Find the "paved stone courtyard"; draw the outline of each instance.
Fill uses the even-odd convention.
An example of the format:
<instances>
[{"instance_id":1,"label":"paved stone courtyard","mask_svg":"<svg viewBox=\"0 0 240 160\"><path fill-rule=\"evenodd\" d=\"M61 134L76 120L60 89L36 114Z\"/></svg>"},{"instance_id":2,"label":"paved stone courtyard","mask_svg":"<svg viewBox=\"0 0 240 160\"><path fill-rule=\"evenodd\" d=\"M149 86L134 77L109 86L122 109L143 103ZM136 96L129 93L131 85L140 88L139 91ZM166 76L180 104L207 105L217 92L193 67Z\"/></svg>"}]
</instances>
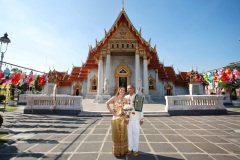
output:
<instances>
[{"instance_id":1,"label":"paved stone courtyard","mask_svg":"<svg viewBox=\"0 0 240 160\"><path fill-rule=\"evenodd\" d=\"M111 127L110 125L111 117L81 117L67 116L45 115L40 115L22 114L22 106L18 111L12 112L3 112L4 120L3 128L11 130L11 134L5 137L13 140L8 143L0 146L0 159L5 160L12 159L17 160L21 159L24 160L33 159L46 160L65 159L74 160L110 160L114 159L137 160L177 160L181 159L198 160L231 160L240 159L240 115L235 114L218 116L184 116L162 117L146 117L143 125L141 129L140 142L140 152L138 158L131 155L120 157L113 156L111 152Z\"/></svg>"}]
</instances>

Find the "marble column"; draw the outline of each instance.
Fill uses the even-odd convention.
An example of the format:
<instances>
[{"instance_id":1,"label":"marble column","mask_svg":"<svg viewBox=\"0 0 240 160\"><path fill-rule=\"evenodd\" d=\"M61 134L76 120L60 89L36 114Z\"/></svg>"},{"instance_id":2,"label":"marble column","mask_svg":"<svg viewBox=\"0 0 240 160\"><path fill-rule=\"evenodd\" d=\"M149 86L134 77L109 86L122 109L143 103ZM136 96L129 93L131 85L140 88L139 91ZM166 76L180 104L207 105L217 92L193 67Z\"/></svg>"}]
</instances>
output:
<instances>
[{"instance_id":1,"label":"marble column","mask_svg":"<svg viewBox=\"0 0 240 160\"><path fill-rule=\"evenodd\" d=\"M139 79L140 79L140 57L138 52L136 52L135 57L135 87L137 87Z\"/></svg>"},{"instance_id":2,"label":"marble column","mask_svg":"<svg viewBox=\"0 0 240 160\"><path fill-rule=\"evenodd\" d=\"M143 62L143 87L144 89L143 90L145 95L148 95L149 93L148 77L148 64L147 57L144 57Z\"/></svg>"},{"instance_id":3,"label":"marble column","mask_svg":"<svg viewBox=\"0 0 240 160\"><path fill-rule=\"evenodd\" d=\"M158 91L158 87L159 89L158 85L159 85L158 73L158 69L156 69L156 75L155 80L156 84L155 87L157 93Z\"/></svg>"},{"instance_id":4,"label":"marble column","mask_svg":"<svg viewBox=\"0 0 240 160\"><path fill-rule=\"evenodd\" d=\"M87 88L86 92L90 92L90 69L88 69L88 74L87 81L86 85L87 83Z\"/></svg>"},{"instance_id":5,"label":"marble column","mask_svg":"<svg viewBox=\"0 0 240 160\"><path fill-rule=\"evenodd\" d=\"M102 95L103 93L103 62L102 57L99 57L98 64L98 82L97 95Z\"/></svg>"},{"instance_id":6,"label":"marble column","mask_svg":"<svg viewBox=\"0 0 240 160\"><path fill-rule=\"evenodd\" d=\"M110 73L111 75L111 57L110 52L108 55L107 53L106 60L106 68L105 72L106 70L105 77L105 79L106 77L108 81L106 82L111 82L110 77L111 79ZM108 84L109 87L108 86L108 91L106 91L106 93L105 92L104 90L104 94L108 94L109 94L109 89L110 85L112 84Z\"/></svg>"},{"instance_id":7,"label":"marble column","mask_svg":"<svg viewBox=\"0 0 240 160\"><path fill-rule=\"evenodd\" d=\"M71 85L70 94L71 95L72 95L73 97L74 93L73 89L74 83Z\"/></svg>"}]
</instances>

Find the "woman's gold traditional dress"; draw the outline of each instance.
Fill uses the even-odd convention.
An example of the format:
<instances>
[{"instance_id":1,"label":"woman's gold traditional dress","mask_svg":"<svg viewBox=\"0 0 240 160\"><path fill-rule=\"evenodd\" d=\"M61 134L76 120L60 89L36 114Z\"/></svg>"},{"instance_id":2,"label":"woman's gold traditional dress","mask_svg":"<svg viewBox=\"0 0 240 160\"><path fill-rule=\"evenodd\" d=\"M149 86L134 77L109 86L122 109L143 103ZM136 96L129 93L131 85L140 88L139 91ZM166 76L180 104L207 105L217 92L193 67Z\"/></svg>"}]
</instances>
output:
<instances>
[{"instance_id":1,"label":"woman's gold traditional dress","mask_svg":"<svg viewBox=\"0 0 240 160\"><path fill-rule=\"evenodd\" d=\"M112 151L114 155L119 156L124 155L127 153L128 149L128 141L127 130L127 126L125 122L125 115L123 115L123 111L121 107L120 108L121 104L120 102L115 102L114 105L114 109L116 113L119 116L113 116L112 123L111 121L112 131Z\"/></svg>"}]
</instances>

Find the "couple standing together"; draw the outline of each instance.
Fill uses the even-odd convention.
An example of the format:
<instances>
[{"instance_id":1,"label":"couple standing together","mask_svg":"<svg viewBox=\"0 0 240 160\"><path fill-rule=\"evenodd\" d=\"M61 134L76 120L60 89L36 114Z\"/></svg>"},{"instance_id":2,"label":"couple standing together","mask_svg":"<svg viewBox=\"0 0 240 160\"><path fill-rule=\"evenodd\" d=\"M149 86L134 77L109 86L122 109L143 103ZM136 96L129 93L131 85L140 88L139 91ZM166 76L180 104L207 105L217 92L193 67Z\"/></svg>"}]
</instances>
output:
<instances>
[{"instance_id":1,"label":"couple standing together","mask_svg":"<svg viewBox=\"0 0 240 160\"><path fill-rule=\"evenodd\" d=\"M133 155L136 156L138 155L139 140L140 134L140 127L143 123L143 113L140 109L140 111L136 111L134 107L136 102L135 97L136 99L136 95L134 92L134 88L132 85L128 85L127 88L128 95L124 96L125 92L125 88L123 87L119 88L116 94L116 95L109 99L106 103L108 109L113 115L112 122L111 120L112 134L112 153L116 156L122 156L126 154L131 154L133 151ZM110 105L113 104L112 108Z\"/></svg>"}]
</instances>

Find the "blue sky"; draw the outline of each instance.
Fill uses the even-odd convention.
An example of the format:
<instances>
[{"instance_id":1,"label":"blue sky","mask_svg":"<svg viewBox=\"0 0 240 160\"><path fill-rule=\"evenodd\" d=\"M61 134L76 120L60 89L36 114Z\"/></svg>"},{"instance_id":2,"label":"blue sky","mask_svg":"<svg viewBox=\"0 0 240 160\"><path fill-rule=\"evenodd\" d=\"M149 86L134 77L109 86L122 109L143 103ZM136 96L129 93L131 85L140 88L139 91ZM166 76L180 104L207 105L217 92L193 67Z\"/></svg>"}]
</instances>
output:
<instances>
[{"instance_id":1,"label":"blue sky","mask_svg":"<svg viewBox=\"0 0 240 160\"><path fill-rule=\"evenodd\" d=\"M4 57L4 61L26 67L47 72L54 67L58 71L71 71L72 66L81 66L86 60L90 44L95 46L95 40L101 40L104 36L104 29L109 30L113 24L121 10L122 4L122 0L25 0L0 0L1 17L0 22L0 36L7 32L12 41ZM159 60L163 61L165 66L173 66L175 70L187 71L193 68L201 72L210 70L224 66L232 62L240 61L240 0L124 0L124 8L133 25L138 31L141 26L142 36L147 42L151 37L151 44L153 48L156 43Z\"/></svg>"}]
</instances>

